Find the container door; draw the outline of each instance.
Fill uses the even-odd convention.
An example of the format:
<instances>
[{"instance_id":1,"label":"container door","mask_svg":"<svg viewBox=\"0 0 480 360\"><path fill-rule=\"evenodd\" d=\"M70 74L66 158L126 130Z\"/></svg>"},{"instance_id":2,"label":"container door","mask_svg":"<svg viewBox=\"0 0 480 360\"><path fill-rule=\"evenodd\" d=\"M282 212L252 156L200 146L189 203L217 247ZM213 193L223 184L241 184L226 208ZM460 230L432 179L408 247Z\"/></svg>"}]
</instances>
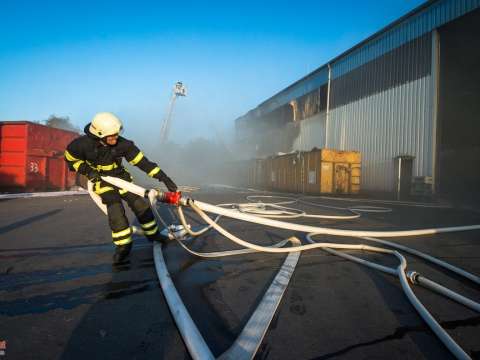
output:
<instances>
[{"instance_id":1,"label":"container door","mask_svg":"<svg viewBox=\"0 0 480 360\"><path fill-rule=\"evenodd\" d=\"M351 180L350 178L351 184L351 193L355 194L359 193L360 189L361 170L360 165L361 164L351 164L351 169L350 167L351 173Z\"/></svg>"},{"instance_id":2,"label":"container door","mask_svg":"<svg viewBox=\"0 0 480 360\"><path fill-rule=\"evenodd\" d=\"M283 191L285 191L287 187L287 176L286 161L287 161L286 157L281 157L278 162L279 168L279 174L281 174L279 181L279 189Z\"/></svg>"},{"instance_id":3,"label":"container door","mask_svg":"<svg viewBox=\"0 0 480 360\"><path fill-rule=\"evenodd\" d=\"M24 187L26 183L26 173L25 169L26 155L26 124L14 124L2 123L0 126L0 188L5 189Z\"/></svg>"},{"instance_id":4,"label":"container door","mask_svg":"<svg viewBox=\"0 0 480 360\"><path fill-rule=\"evenodd\" d=\"M317 176L318 170L317 166L318 162L317 161L318 157L317 156L317 152L312 151L308 153L308 155L307 168L305 174L306 189L308 193L318 193Z\"/></svg>"},{"instance_id":5,"label":"container door","mask_svg":"<svg viewBox=\"0 0 480 360\"><path fill-rule=\"evenodd\" d=\"M323 193L332 193L333 191L333 163L329 162L322 161L321 164L321 180L320 191Z\"/></svg>"},{"instance_id":6,"label":"container door","mask_svg":"<svg viewBox=\"0 0 480 360\"><path fill-rule=\"evenodd\" d=\"M349 172L349 168L347 163L336 163L335 166L335 192L338 193L348 193L349 191L350 176Z\"/></svg>"},{"instance_id":7,"label":"container door","mask_svg":"<svg viewBox=\"0 0 480 360\"><path fill-rule=\"evenodd\" d=\"M265 177L265 188L269 190L272 189L272 160L271 158L267 158L265 161L265 170L266 168Z\"/></svg>"},{"instance_id":8,"label":"container door","mask_svg":"<svg viewBox=\"0 0 480 360\"><path fill-rule=\"evenodd\" d=\"M278 175L277 171L276 160L273 158L271 158L271 166L270 177L271 189L277 189L277 181Z\"/></svg>"},{"instance_id":9,"label":"container door","mask_svg":"<svg viewBox=\"0 0 480 360\"><path fill-rule=\"evenodd\" d=\"M48 158L47 163L47 177L46 181L47 185L47 188L56 190L65 188L65 180L66 176L65 172L64 161L62 158Z\"/></svg>"}]
</instances>

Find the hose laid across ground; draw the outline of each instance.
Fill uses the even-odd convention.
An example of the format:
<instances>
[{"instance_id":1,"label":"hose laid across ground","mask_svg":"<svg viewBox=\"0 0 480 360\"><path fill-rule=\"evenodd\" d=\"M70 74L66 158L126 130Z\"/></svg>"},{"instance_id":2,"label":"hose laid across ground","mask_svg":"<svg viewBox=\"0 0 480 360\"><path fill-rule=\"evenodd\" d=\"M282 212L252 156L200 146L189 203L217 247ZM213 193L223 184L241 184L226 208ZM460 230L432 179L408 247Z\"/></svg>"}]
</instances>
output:
<instances>
[{"instance_id":1,"label":"hose laid across ground","mask_svg":"<svg viewBox=\"0 0 480 360\"><path fill-rule=\"evenodd\" d=\"M311 236L324 234L340 236L358 237L403 250L448 269L474 282L479 283L479 277L474 275L431 256L405 246L379 239L377 237L391 237L414 236L480 229L480 225L474 225L451 227L393 231L376 231L344 230L297 224L271 219L271 217L284 218L294 218L309 215L300 210L283 206L292 203L288 202L273 204L240 204L231 209L227 209L223 206L235 204L225 204L217 206L198 201L187 199L181 203L190 207L209 225L199 231L191 230L180 207L179 212L179 218L187 233L194 237L201 235L212 228L232 241L243 247L252 251L275 253L290 253L320 248L328 252L398 277L405 294L420 315L446 347L459 359L469 359L469 357L436 321L416 297L410 287L406 273L406 260L398 251L361 244L314 243ZM311 244L285 248L276 248L282 243L271 246L262 246L250 243L235 236L218 224L219 216L224 216L263 225L307 233L307 239ZM478 312L480 308L479 304L436 283L414 272L410 271L408 275L413 284L419 284L461 303ZM341 249L360 250L378 252L396 256L401 261L397 268L391 268L337 251ZM359 207L337 208L338 209L361 212L388 212L388 208ZM223 252L210 253L211 257L247 253L246 249ZM208 253L199 253L191 251L185 245L180 244L188 251L197 256L210 257ZM140 187L130 188L140 194L146 194L146 190ZM205 212L217 214L217 218L213 221ZM302 201L308 204L322 207L326 206ZM325 215L313 215L312 217L325 218ZM157 217L159 217L158 211L152 206ZM120 187L130 190L127 186L123 187L120 182Z\"/></svg>"},{"instance_id":2,"label":"hose laid across ground","mask_svg":"<svg viewBox=\"0 0 480 360\"><path fill-rule=\"evenodd\" d=\"M249 222L277 228L308 233L314 233L353 237L397 237L412 236L429 235L441 233L475 230L480 230L480 225L474 225L451 227L422 229L414 230L382 231L347 230L313 226L297 224L260 217L230 209L227 209L199 201L193 201L190 205L207 212Z\"/></svg>"},{"instance_id":3,"label":"hose laid across ground","mask_svg":"<svg viewBox=\"0 0 480 360\"><path fill-rule=\"evenodd\" d=\"M407 297L417 311L427 324L442 342L451 352L457 359L468 359L470 358L461 348L438 323L418 299L414 294L409 285L405 274L406 264L406 260L401 254L396 251L360 244L312 243L309 245L297 246L294 250L306 250L316 248L322 248L338 256L342 256L353 261L353 256L330 250L335 249L349 249L379 252L392 254L398 257L401 263L397 269L388 269L384 266L372 263L362 259L356 259L357 262L388 273L397 275L404 291ZM252 249L265 252L288 252L294 249L279 249L269 248L249 243L240 239L227 231L208 217L195 203L189 204L195 212L206 222L216 230L226 237L238 244L246 247ZM455 293L458 297L448 296L455 300L462 298L471 304L471 308L475 310L480 308L480 304L474 302ZM466 301L460 301L465 305Z\"/></svg>"}]
</instances>

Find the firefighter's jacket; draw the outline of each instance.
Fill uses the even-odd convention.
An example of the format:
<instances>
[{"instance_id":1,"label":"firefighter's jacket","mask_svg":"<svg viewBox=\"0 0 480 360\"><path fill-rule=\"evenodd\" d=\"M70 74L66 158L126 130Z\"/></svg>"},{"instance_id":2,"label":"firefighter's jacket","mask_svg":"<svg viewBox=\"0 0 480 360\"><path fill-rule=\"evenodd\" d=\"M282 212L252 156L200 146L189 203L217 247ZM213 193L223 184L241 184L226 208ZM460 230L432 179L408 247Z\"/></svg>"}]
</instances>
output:
<instances>
[{"instance_id":1,"label":"firefighter's jacket","mask_svg":"<svg viewBox=\"0 0 480 360\"><path fill-rule=\"evenodd\" d=\"M96 170L101 176L112 176L120 178L127 181L132 181L131 176L122 164L123 157L131 164L136 166L152 177L158 178L162 173L157 164L147 159L147 158L133 142L120 136L118 138L117 144L113 146L103 145L98 138L91 134L88 129L89 123L84 130L86 135L80 137L73 140L67 147L65 151L65 159L70 170L75 171L90 178L92 170ZM114 189L112 186L102 181L95 184L95 192L98 194Z\"/></svg>"}]
</instances>

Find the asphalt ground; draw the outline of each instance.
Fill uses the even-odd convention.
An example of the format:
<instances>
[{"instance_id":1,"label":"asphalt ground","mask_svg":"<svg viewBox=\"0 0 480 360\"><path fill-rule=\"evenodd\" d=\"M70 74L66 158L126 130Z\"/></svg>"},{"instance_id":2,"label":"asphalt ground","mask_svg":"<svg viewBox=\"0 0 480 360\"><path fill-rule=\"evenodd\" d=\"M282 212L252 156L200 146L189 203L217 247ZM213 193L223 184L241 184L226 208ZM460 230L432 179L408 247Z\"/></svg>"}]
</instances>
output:
<instances>
[{"instance_id":1,"label":"asphalt ground","mask_svg":"<svg viewBox=\"0 0 480 360\"><path fill-rule=\"evenodd\" d=\"M113 359L189 359L188 354L164 299L156 276L151 244L139 236L134 236L134 248L128 263L112 267L113 248L106 218L87 195L52 198L13 199L0 201L0 342L6 340L5 359L81 359L90 358ZM255 359L450 359L451 355L424 323L406 298L397 279L393 277L318 250L303 253ZM182 299L214 355L219 356L234 342L278 271L286 255L260 253L208 260L190 256L176 242L164 246L164 255L173 280ZM458 209L436 209L391 205L392 213L367 213L359 219L344 221L295 219L299 223L349 229L390 230L480 224L480 213ZM436 319L471 357L480 359L480 314L415 285L414 292ZM475 274L480 274L480 231L471 231L430 236L389 239L438 257ZM409 270L414 270L476 301L480 301L480 287L413 256L407 256ZM239 237L258 244L269 245L294 235L302 239L302 234L222 218L220 223ZM246 202L245 197L251 193L225 189L217 190L209 189L191 193L192 197L209 203ZM212 230L201 238L186 242L193 250L206 252L239 248ZM394 257L350 250L350 253L391 266L398 264ZM346 214L342 212L295 204L294 206L310 213ZM309 199L322 204L341 206L363 204L327 199ZM360 243L358 239L323 236L314 240L351 243ZM162 214L169 218L169 210L162 206Z\"/></svg>"}]
</instances>

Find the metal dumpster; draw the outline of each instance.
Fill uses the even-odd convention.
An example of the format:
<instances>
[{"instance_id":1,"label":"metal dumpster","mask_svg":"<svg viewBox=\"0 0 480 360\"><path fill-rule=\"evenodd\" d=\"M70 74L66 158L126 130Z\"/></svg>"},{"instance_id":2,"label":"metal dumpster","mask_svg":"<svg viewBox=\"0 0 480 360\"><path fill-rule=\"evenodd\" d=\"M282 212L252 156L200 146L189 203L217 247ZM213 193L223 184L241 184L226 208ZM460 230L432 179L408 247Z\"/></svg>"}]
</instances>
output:
<instances>
[{"instance_id":1,"label":"metal dumpster","mask_svg":"<svg viewBox=\"0 0 480 360\"><path fill-rule=\"evenodd\" d=\"M26 121L0 122L0 190L5 191L19 191L60 190L67 189L76 184L76 173L69 172L63 157L64 151L69 142L80 135L74 132L50 127Z\"/></svg>"},{"instance_id":2,"label":"metal dumpster","mask_svg":"<svg viewBox=\"0 0 480 360\"><path fill-rule=\"evenodd\" d=\"M307 152L297 152L270 157L262 160L256 159L252 164L252 170L250 174L250 186L272 190L317 194L322 193L332 193L355 194L360 191L361 161L361 153L356 151L341 151L329 149L314 149Z\"/></svg>"}]
</instances>

